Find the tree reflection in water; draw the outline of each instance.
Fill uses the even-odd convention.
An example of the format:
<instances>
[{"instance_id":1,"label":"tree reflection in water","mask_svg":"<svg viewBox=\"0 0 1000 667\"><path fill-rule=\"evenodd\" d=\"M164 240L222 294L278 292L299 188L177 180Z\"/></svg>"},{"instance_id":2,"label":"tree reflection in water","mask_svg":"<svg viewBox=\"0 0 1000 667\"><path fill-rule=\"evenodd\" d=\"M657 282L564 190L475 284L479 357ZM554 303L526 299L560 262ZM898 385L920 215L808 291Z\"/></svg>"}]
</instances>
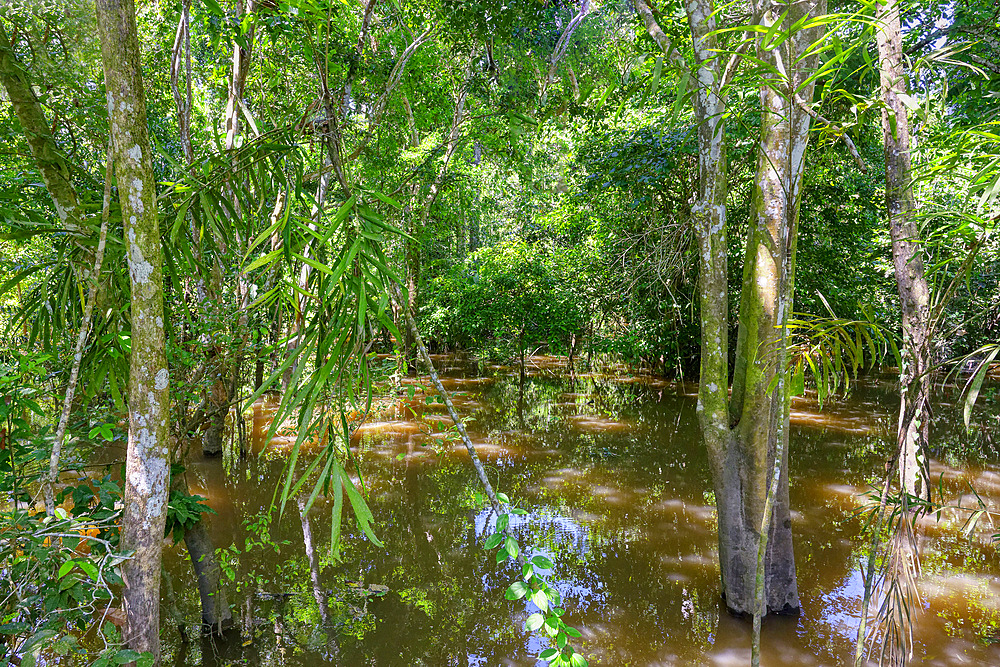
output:
<instances>
[{"instance_id":1,"label":"tree reflection in water","mask_svg":"<svg viewBox=\"0 0 1000 667\"><path fill-rule=\"evenodd\" d=\"M522 387L516 369L485 372L474 364L450 361L444 379L462 415L475 417L468 429L495 485L530 513L511 518L522 546L555 562L551 580L564 597L568 622L583 631L581 648L594 665L743 665L749 661L749 625L720 611L713 502L694 412L696 387L626 373L565 375L557 358L536 357ZM360 430L355 444L385 549L378 549L345 523L341 563L329 559L330 499L319 497L305 522L287 514L269 535L280 550L257 548L236 558L232 597L240 606L253 599L251 639L183 647L171 637L174 665L533 665L545 641L522 629L532 603L503 599L507 584L517 575L509 566L497 567L481 547L494 522L463 448L441 443L443 413L417 393ZM856 388L852 398L819 407L808 395L793 404L791 488L803 616L764 622L764 664L839 665L852 653L861 589L857 565L862 559L859 523L850 516L883 463L881 437L893 415L892 392L875 384ZM1000 664L1000 648L985 642L1000 623L1000 560L988 537L963 538L954 524L929 528L924 548L932 612L919 616L916 648L929 664ZM209 460L198 465L220 515L213 537L220 546L236 545L242 552L250 532L241 523L268 505L283 464L280 442L242 461L227 477ZM981 483L985 499L995 504L1000 495L1000 469L994 460L958 468L955 460L932 464L957 494L964 478ZM171 567L186 614L198 609L181 559L172 553ZM266 405L253 421L255 432L266 427Z\"/></svg>"}]
</instances>

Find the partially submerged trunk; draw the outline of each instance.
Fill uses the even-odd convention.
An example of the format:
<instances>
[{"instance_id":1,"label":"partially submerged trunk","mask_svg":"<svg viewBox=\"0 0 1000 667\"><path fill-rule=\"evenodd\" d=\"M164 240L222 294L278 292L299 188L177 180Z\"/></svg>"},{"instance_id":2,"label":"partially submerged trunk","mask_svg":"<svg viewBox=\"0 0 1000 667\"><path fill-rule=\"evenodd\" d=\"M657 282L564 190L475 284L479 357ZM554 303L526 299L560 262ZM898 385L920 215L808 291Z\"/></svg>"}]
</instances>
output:
<instances>
[{"instance_id":1,"label":"partially submerged trunk","mask_svg":"<svg viewBox=\"0 0 1000 667\"><path fill-rule=\"evenodd\" d=\"M719 502L731 505L727 511L720 510L720 526L726 514L728 540L720 534L720 549L731 554L726 574L741 582L736 586L727 585L727 605L736 612L752 614L756 604L747 583L756 578L762 526L768 526L764 600L767 613L797 613L799 608L788 497L788 462L789 397L786 379L786 325L793 305L795 256L801 188L811 116L796 103L796 95L811 103L814 86L804 83L818 63L815 56L801 58L809 46L822 36L821 27L797 31L773 51L760 51L757 55L788 75L765 80L760 90L763 107L762 132L754 191L754 207L748 234L739 316L739 328L730 415L733 431L733 451L730 456L740 468L740 480L728 480ZM782 29L787 30L802 17L825 13L825 0L799 0L788 5L770 3L763 12L763 25L771 26L787 8ZM771 517L765 512L766 498L776 466L779 472Z\"/></svg>"},{"instance_id":2,"label":"partially submerged trunk","mask_svg":"<svg viewBox=\"0 0 1000 667\"><path fill-rule=\"evenodd\" d=\"M184 531L183 539L196 577L201 605L202 629L207 632L218 634L234 626L234 622L225 591L222 587L222 570L215 556L215 545L207 529L206 520L203 516L191 527ZM182 476L174 476L173 488L190 492Z\"/></svg>"},{"instance_id":3,"label":"partially submerged trunk","mask_svg":"<svg viewBox=\"0 0 1000 667\"><path fill-rule=\"evenodd\" d=\"M159 635L161 560L169 477L168 447L169 437L169 375L166 363L163 315L162 260L151 149L149 137L133 0L97 0L96 6L106 84L116 177L119 189L130 280L132 328L129 387L129 436L125 471L121 547L132 555L123 565L124 601L127 623L124 639L131 649L151 652L157 664L160 656Z\"/></svg>"},{"instance_id":4,"label":"partially submerged trunk","mask_svg":"<svg viewBox=\"0 0 1000 667\"><path fill-rule=\"evenodd\" d=\"M813 29L792 35L774 52L758 54L763 60L780 60L779 71L789 72L791 81L772 81L761 90L765 111L754 199L757 205L748 239L732 400L729 395L728 341L727 172L725 125L725 91L742 51L725 60L719 56L715 3L711 0L684 0L693 39L696 67L692 75L699 150L699 189L690 213L699 245L699 301L701 312L701 354L698 416L709 458L718 513L720 574L723 595L730 613L748 617L760 612L797 613L799 606L791 537L787 479L788 391L779 369L784 367L783 329L792 305L799 191L810 116L795 104L795 90L816 63L814 58L799 60L806 47L819 36ZM786 30L800 17L825 11L825 0L800 0L779 5L768 2L756 12L774 22L787 7ZM674 66L686 67L644 0L633 1L651 36ZM764 577L763 610L757 607L755 588L762 528L769 534L763 558ZM777 458L780 472L775 489L773 521L764 508ZM810 100L813 88L807 85L798 93Z\"/></svg>"},{"instance_id":5,"label":"partially submerged trunk","mask_svg":"<svg viewBox=\"0 0 1000 667\"><path fill-rule=\"evenodd\" d=\"M901 96L907 94L908 84L902 58L901 30L898 0L878 3L878 44L882 95L884 103L882 114L886 171L886 203L891 237L894 269L900 301L903 339L900 374L901 400L897 434L899 453L898 469L900 488L911 495L928 494L927 474L919 462L921 454L926 454L929 438L930 410L930 365L931 361L930 296L924 268L919 229L914 219L915 202L912 189L910 134L906 108Z\"/></svg>"}]
</instances>

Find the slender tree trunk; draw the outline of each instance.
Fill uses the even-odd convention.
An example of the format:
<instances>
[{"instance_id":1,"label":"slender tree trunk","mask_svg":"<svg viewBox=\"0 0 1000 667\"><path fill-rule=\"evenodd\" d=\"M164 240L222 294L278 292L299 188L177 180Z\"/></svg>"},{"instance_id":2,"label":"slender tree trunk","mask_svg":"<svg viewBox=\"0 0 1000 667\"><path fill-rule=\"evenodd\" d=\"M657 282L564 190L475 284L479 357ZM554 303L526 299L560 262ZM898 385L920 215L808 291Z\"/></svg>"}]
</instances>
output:
<instances>
[{"instance_id":1,"label":"slender tree trunk","mask_svg":"<svg viewBox=\"0 0 1000 667\"><path fill-rule=\"evenodd\" d=\"M83 232L82 215L72 181L69 163L59 149L50 130L50 125L39 102L32 89L30 77L26 69L14 53L11 40L2 22L0 22L0 81L20 122L33 157L51 198L58 217L67 230L78 234Z\"/></svg>"},{"instance_id":2,"label":"slender tree trunk","mask_svg":"<svg viewBox=\"0 0 1000 667\"><path fill-rule=\"evenodd\" d=\"M203 453L214 456L222 454L228 407L234 398L230 388L238 385L234 380L239 377L240 369L238 361L226 347L216 346L210 356L211 383L208 394L213 416L203 437ZM251 63L254 38L254 30L252 24L246 35L245 47L234 43L227 104L224 121L226 129L225 145L226 151L233 151L242 130L241 116L243 110L246 82ZM248 234L241 230L242 211L237 198L233 192L234 186L230 180L227 185L237 218L234 227L238 230L234 237L239 241L242 237L244 246ZM223 306L222 286L216 281L210 281L209 300L221 313ZM243 316L232 328L233 348L242 348L246 335ZM237 0L237 12L240 17L255 11L257 0ZM240 274L236 277L237 296L242 302L248 288L244 275ZM246 247L240 247L239 251L242 255ZM221 247L223 254L227 250Z\"/></svg>"},{"instance_id":3,"label":"slender tree trunk","mask_svg":"<svg viewBox=\"0 0 1000 667\"><path fill-rule=\"evenodd\" d=\"M466 103L470 81L473 73L474 53L473 55L466 70L466 75L456 96L455 107L449 133L449 137L442 165L428 188L418 214L411 214L410 236L418 239L428 222L432 208L442 189L452 159L458 147L462 135L461 126L464 120ZM405 244L406 280L408 299L406 306L410 317L416 320L418 311L419 285L421 266L421 251L419 241L406 240ZM406 333L405 338L407 362L410 366L411 372L415 370L415 362L419 360L414 353L414 343L411 333ZM409 108L408 101L405 106Z\"/></svg>"},{"instance_id":4,"label":"slender tree trunk","mask_svg":"<svg viewBox=\"0 0 1000 667\"><path fill-rule=\"evenodd\" d=\"M46 512L50 516L54 516L54 489L60 470L60 463L62 448L67 430L83 357L83 352L89 335L93 312L100 290L100 277L106 243L110 209L112 176L111 147L109 144L108 163L106 169L102 213L102 220L95 257L95 265L88 275L90 284L74 352L70 377L66 388L61 415L58 423L50 457L49 471L42 488Z\"/></svg>"},{"instance_id":5,"label":"slender tree trunk","mask_svg":"<svg viewBox=\"0 0 1000 667\"><path fill-rule=\"evenodd\" d=\"M159 601L162 546L167 507L169 419L169 374L166 364L163 313L162 260L151 149L149 137L133 0L96 0L97 16L105 74L115 169L120 196L131 289L131 344L129 390L129 429L121 539L122 549L133 554L123 565L124 605L127 621L125 640L132 649L151 652L159 664Z\"/></svg>"},{"instance_id":6,"label":"slender tree trunk","mask_svg":"<svg viewBox=\"0 0 1000 667\"><path fill-rule=\"evenodd\" d=\"M240 119L246 82L251 62L254 34L253 22L246 35L245 47L239 44L234 44L225 120L226 133L225 144L227 150L234 148L237 139L241 132L241 123ZM245 15L254 12L257 4L256 0L237 0L237 15L241 18Z\"/></svg>"},{"instance_id":7,"label":"slender tree trunk","mask_svg":"<svg viewBox=\"0 0 1000 667\"><path fill-rule=\"evenodd\" d=\"M899 0L881 0L878 4L877 17L879 28L877 39L880 64L881 90L884 102L882 115L886 169L886 200L892 243L893 263L901 307L903 340L900 369L901 399L897 436L900 451L898 468L900 488L910 494L926 495L928 491L926 473L919 463L919 456L928 450L930 418L930 366L931 358L930 299L920 242L920 232L914 220L915 203L912 188L910 133L906 108L900 97L909 89L903 64Z\"/></svg>"}]
</instances>

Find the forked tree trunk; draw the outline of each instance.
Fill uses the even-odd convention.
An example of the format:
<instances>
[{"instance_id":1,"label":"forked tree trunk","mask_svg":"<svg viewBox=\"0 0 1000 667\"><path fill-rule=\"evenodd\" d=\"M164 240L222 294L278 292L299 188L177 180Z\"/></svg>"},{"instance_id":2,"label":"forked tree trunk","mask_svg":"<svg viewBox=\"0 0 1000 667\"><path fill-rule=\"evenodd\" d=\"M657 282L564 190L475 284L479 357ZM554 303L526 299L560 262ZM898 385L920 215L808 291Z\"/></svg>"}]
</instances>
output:
<instances>
[{"instance_id":1,"label":"forked tree trunk","mask_svg":"<svg viewBox=\"0 0 1000 667\"><path fill-rule=\"evenodd\" d=\"M168 447L169 397L163 319L162 258L155 191L156 183L153 173L133 0L97 0L96 7L106 82L115 169L120 197L131 289L131 344L129 390L129 430L121 536L122 549L133 554L123 565L124 605L127 621L124 637L130 649L152 653L157 664L160 656L159 635L161 559L169 480Z\"/></svg>"},{"instance_id":2,"label":"forked tree trunk","mask_svg":"<svg viewBox=\"0 0 1000 667\"><path fill-rule=\"evenodd\" d=\"M727 587L727 605L742 613L753 613L755 607L749 584L756 576L761 526L769 526L765 562L764 612L797 613L799 608L788 497L788 452L789 396L784 376L786 339L785 328L793 304L795 255L801 187L811 116L796 103L796 94L811 104L814 86L803 83L818 64L815 56L801 58L809 46L823 35L821 27L797 31L773 51L759 50L758 57L788 75L765 79L760 90L763 107L762 132L754 191L754 209L748 236L739 313L739 328L730 415L734 438L732 454L741 472L737 487L724 489L725 502L735 506L724 512L720 506L720 527L726 515L728 545L720 539L720 548L730 552L728 574L741 584ZM801 18L825 13L825 0L798 0L791 3L768 2L762 12L764 26L772 26L787 8L782 30L787 30ZM780 472L771 517L765 516L765 502L778 455Z\"/></svg>"},{"instance_id":3,"label":"forked tree trunk","mask_svg":"<svg viewBox=\"0 0 1000 667\"><path fill-rule=\"evenodd\" d=\"M900 97L909 90L902 59L901 29L898 0L880 0L877 12L881 90L884 103L882 114L886 171L886 200L892 244L894 269L901 306L903 341L900 372L901 400L897 434L900 488L910 494L927 495L927 476L919 463L919 456L927 450L929 439L930 405L930 363L931 345L929 288L926 280L918 226L914 220L915 201L912 190L910 134L906 108Z\"/></svg>"},{"instance_id":4,"label":"forked tree trunk","mask_svg":"<svg viewBox=\"0 0 1000 667\"><path fill-rule=\"evenodd\" d=\"M759 205L749 234L740 313L740 331L732 403L728 394L728 311L726 197L728 193L725 128L725 90L737 62L738 54L727 62L718 56L715 7L713 0L684 0L693 39L696 65L693 98L699 145L699 189L691 214L699 245L699 294L702 341L698 414L710 462L718 512L720 573L723 593L730 612L748 617L759 611L755 602L755 580L762 525L770 525L765 562L764 612L795 613L799 607L789 520L787 465L780 466L773 521L765 521L765 501L778 450L787 459L787 446L788 396L784 382L770 383L783 363L782 345L770 345L779 334L775 327L785 321L792 306L794 254L800 181L809 117L796 107L793 92L813 63L798 60L815 34L800 33L785 41L780 52L759 54L766 59L782 58L780 71L790 72L793 83L781 82L777 91L764 89L765 117L755 199ZM824 11L824 0L798 1L758 7L757 15L770 15L772 23L787 8L786 29L806 13ZM645 0L633 0L637 11L667 58L681 66L669 37L661 30ZM800 93L811 98L811 86Z\"/></svg>"}]
</instances>

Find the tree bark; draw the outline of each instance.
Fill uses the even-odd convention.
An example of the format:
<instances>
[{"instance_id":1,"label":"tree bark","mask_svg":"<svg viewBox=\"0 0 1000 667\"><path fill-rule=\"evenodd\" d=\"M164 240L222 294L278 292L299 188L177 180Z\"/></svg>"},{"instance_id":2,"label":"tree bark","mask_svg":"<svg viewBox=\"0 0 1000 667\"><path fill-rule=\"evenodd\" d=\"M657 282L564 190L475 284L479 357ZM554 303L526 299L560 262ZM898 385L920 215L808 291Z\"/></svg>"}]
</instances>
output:
<instances>
[{"instance_id":1,"label":"tree bark","mask_svg":"<svg viewBox=\"0 0 1000 667\"><path fill-rule=\"evenodd\" d=\"M50 125L39 102L32 89L30 77L26 69L13 51L11 40L2 22L0 22L0 80L23 129L33 157L51 198L60 221L69 232L77 234L83 233L82 214L72 181L69 163L59 149L50 131ZM88 261L87 266L93 265Z\"/></svg>"},{"instance_id":2,"label":"tree bark","mask_svg":"<svg viewBox=\"0 0 1000 667\"><path fill-rule=\"evenodd\" d=\"M884 103L882 114L886 171L886 201L892 244L893 263L901 307L903 339L900 374L901 398L897 435L899 451L898 468L900 489L911 495L926 495L928 490L926 472L918 461L928 445L930 417L930 366L931 358L930 299L920 242L919 230L914 220L915 202L912 189L910 133L906 108L900 97L909 89L903 64L899 0L883 0L878 3L877 13L881 90Z\"/></svg>"},{"instance_id":3,"label":"tree bark","mask_svg":"<svg viewBox=\"0 0 1000 667\"><path fill-rule=\"evenodd\" d=\"M434 179L429 186L420 208L419 215L411 215L409 234L416 239L427 225L432 208L440 193L452 159L459 145L462 134L461 128L465 115L465 107L476 54L474 52L467 67L464 80L456 94L455 106L443 162ZM406 282L408 300L405 305L411 318L417 319L421 265L420 245L418 241L406 239L405 244ZM411 373L415 372L416 363L420 359L415 355L413 336L408 332L404 334L405 344L405 352Z\"/></svg>"},{"instance_id":4,"label":"tree bark","mask_svg":"<svg viewBox=\"0 0 1000 667\"><path fill-rule=\"evenodd\" d=\"M766 531L764 610L758 610L753 596L748 596L746 586L727 587L727 605L742 613L797 613L799 608L788 496L788 448L789 398L785 375L786 324L793 305L795 255L801 187L811 116L796 103L796 94L811 103L814 85L804 83L818 64L816 56L802 57L809 46L823 35L820 27L797 31L770 52L759 48L758 58L772 63L780 73L763 80L760 92L763 106L762 132L754 190L754 204L744 266L730 420L734 425L734 452L742 467L738 490L729 489L727 497L740 493L740 511L731 517L732 576L744 581L756 579L758 545ZM801 18L825 13L825 0L799 0L785 4L771 0L762 7L762 25L772 26L787 9L782 29L787 31ZM766 501L778 455L779 477L771 516L766 512Z\"/></svg>"},{"instance_id":5,"label":"tree bark","mask_svg":"<svg viewBox=\"0 0 1000 667\"><path fill-rule=\"evenodd\" d=\"M159 664L159 604L161 555L167 507L169 419L169 373L166 365L163 311L162 260L151 149L149 137L133 0L97 0L96 4L112 134L115 171L120 196L131 289L131 344L129 390L129 430L121 539L122 548L133 556L123 565L124 601L127 623L124 639L130 648L150 652Z\"/></svg>"},{"instance_id":6,"label":"tree bark","mask_svg":"<svg viewBox=\"0 0 1000 667\"><path fill-rule=\"evenodd\" d=\"M800 180L810 116L794 104L794 89L815 65L813 61L800 62L799 57L816 34L799 32L783 43L780 51L759 56L783 61L779 70L789 72L791 81L773 82L762 88L765 114L755 200L759 204L748 239L732 400L728 392L728 275L726 198L728 193L725 127L726 89L746 42L725 62L718 54L715 7L713 0L684 0L695 53L693 105L698 129L699 161L699 189L690 213L699 243L699 295L702 340L698 416L709 457L718 514L721 587L729 611L747 617L761 612L794 613L799 609L788 503L787 453L788 395L783 381L767 392L783 363L779 325L786 321L792 305L795 238ZM754 8L758 17L768 11L773 22L787 6L786 30L807 12L825 12L825 0L800 0ZM667 59L680 68L685 66L644 0L633 0L636 10ZM755 605L756 573L762 527L770 533L764 558L764 610ZM782 459L775 495L773 521L765 515L765 502L779 451ZM811 86L802 93L811 99Z\"/></svg>"},{"instance_id":7,"label":"tree bark","mask_svg":"<svg viewBox=\"0 0 1000 667\"><path fill-rule=\"evenodd\" d=\"M225 123L226 131L225 146L227 150L232 150L241 131L241 123L240 118L246 82L251 62L254 37L254 25L252 22L246 34L246 48L237 43L234 46L227 104L225 115ZM237 15L241 18L246 14L253 13L258 3L254 0L237 0Z\"/></svg>"}]
</instances>

